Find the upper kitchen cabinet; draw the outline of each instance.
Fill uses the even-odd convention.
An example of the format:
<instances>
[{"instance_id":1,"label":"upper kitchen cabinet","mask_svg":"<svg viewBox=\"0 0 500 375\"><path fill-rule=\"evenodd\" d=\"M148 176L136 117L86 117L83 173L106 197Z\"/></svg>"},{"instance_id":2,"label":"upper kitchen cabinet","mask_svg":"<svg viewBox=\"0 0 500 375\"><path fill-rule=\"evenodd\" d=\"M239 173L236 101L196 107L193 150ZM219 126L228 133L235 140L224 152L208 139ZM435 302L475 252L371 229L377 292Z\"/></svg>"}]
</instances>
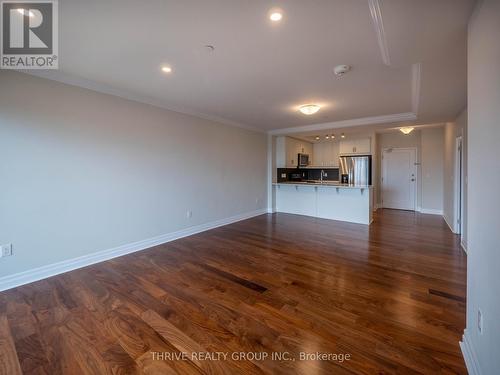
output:
<instances>
[{"instance_id":1,"label":"upper kitchen cabinet","mask_svg":"<svg viewBox=\"0 0 500 375\"><path fill-rule=\"evenodd\" d=\"M308 142L285 136L279 136L276 140L276 164L277 168L293 168L297 167L298 163L297 157L299 153L305 154L309 154L310 160L313 156L313 147L312 143Z\"/></svg>"},{"instance_id":2,"label":"upper kitchen cabinet","mask_svg":"<svg viewBox=\"0 0 500 375\"><path fill-rule=\"evenodd\" d=\"M340 155L349 155L362 154L364 155L371 154L371 138L359 138L361 139L356 139L342 140L340 143Z\"/></svg>"},{"instance_id":3,"label":"upper kitchen cabinet","mask_svg":"<svg viewBox=\"0 0 500 375\"><path fill-rule=\"evenodd\" d=\"M339 145L337 142L327 141L325 142L321 142L313 144L313 158L312 165L320 167L339 167Z\"/></svg>"}]
</instances>

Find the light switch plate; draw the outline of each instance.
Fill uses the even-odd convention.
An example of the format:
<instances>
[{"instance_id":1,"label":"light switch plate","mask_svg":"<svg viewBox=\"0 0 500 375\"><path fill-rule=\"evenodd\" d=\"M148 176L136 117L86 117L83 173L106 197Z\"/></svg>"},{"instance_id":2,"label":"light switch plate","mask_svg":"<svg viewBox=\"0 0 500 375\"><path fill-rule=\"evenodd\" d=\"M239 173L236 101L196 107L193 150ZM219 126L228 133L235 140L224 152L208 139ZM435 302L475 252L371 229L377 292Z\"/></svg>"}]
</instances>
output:
<instances>
[{"instance_id":1,"label":"light switch plate","mask_svg":"<svg viewBox=\"0 0 500 375\"><path fill-rule=\"evenodd\" d=\"M0 246L1 250L0 255L1 257L5 257L12 256L12 244L5 244Z\"/></svg>"}]
</instances>

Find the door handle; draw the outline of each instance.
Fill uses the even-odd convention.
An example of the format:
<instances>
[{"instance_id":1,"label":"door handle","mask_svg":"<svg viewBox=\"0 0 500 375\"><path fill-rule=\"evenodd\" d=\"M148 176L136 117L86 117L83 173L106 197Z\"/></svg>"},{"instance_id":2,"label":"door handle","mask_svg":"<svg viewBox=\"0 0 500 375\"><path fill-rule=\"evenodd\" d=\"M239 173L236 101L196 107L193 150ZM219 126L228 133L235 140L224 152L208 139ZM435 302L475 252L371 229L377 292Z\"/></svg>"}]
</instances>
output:
<instances>
[{"instance_id":1,"label":"door handle","mask_svg":"<svg viewBox=\"0 0 500 375\"><path fill-rule=\"evenodd\" d=\"M416 180L412 178L411 181L414 182Z\"/></svg>"}]
</instances>

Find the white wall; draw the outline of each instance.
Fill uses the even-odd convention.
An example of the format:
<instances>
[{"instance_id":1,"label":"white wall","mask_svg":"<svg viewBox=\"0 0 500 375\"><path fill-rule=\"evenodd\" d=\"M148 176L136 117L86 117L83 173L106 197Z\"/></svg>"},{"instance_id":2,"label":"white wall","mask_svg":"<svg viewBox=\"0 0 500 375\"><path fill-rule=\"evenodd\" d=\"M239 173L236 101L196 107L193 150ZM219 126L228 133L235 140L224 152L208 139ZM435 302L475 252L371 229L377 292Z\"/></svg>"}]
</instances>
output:
<instances>
[{"instance_id":1,"label":"white wall","mask_svg":"<svg viewBox=\"0 0 500 375\"><path fill-rule=\"evenodd\" d=\"M456 138L462 136L462 149L463 177L462 181L463 201L462 224L463 228L462 237L462 242L466 247L467 241L467 160L467 110L463 110L454 122L447 123L445 126L444 170L443 203L443 210L445 219L452 228L458 217L455 207L455 194L456 164Z\"/></svg>"},{"instance_id":2,"label":"white wall","mask_svg":"<svg viewBox=\"0 0 500 375\"><path fill-rule=\"evenodd\" d=\"M462 140L463 138L462 147L463 178L462 183L462 200L463 198L462 207L462 236L461 240L463 245L467 248L468 238L468 126L467 121L468 115L467 110L464 110L455 121L457 125L461 130Z\"/></svg>"},{"instance_id":3,"label":"white wall","mask_svg":"<svg viewBox=\"0 0 500 375\"><path fill-rule=\"evenodd\" d=\"M468 56L468 199L467 314L467 326L463 344L473 352L482 374L498 374L500 367L500 202L499 194L500 188L500 76L499 72L500 62L500 0L485 0L479 3L479 7L471 19L469 27ZM478 309L482 311L484 322L483 334L479 333L477 326Z\"/></svg>"},{"instance_id":4,"label":"white wall","mask_svg":"<svg viewBox=\"0 0 500 375\"><path fill-rule=\"evenodd\" d=\"M267 208L267 138L265 134L228 126L155 107L19 73L2 71L0 75L0 168L0 244L13 243L14 256L0 259L0 277L187 228L193 226ZM187 218L186 211L192 209L192 218Z\"/></svg>"},{"instance_id":5,"label":"white wall","mask_svg":"<svg viewBox=\"0 0 500 375\"><path fill-rule=\"evenodd\" d=\"M444 137L443 126L436 128L425 128L421 130L421 174L422 178L421 183L422 192L421 197L422 201L421 206L423 210L428 210L435 213L442 213L443 209L443 181Z\"/></svg>"}]
</instances>

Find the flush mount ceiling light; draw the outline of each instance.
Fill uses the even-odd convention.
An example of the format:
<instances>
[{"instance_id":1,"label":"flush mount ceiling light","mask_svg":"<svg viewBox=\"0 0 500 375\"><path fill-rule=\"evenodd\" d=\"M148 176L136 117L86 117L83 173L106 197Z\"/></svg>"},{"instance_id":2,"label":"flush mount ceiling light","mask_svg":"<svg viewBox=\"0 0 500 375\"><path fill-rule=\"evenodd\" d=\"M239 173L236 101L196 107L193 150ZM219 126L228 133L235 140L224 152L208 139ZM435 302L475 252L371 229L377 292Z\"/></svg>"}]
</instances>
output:
<instances>
[{"instance_id":1,"label":"flush mount ceiling light","mask_svg":"<svg viewBox=\"0 0 500 375\"><path fill-rule=\"evenodd\" d=\"M320 137L318 136L315 137L316 140L320 140Z\"/></svg>"},{"instance_id":2,"label":"flush mount ceiling light","mask_svg":"<svg viewBox=\"0 0 500 375\"><path fill-rule=\"evenodd\" d=\"M345 139L343 138L345 138L345 134L343 132L341 135L341 138Z\"/></svg>"},{"instance_id":3,"label":"flush mount ceiling light","mask_svg":"<svg viewBox=\"0 0 500 375\"><path fill-rule=\"evenodd\" d=\"M335 139L335 135L333 133L331 136L332 139Z\"/></svg>"},{"instance_id":4,"label":"flush mount ceiling light","mask_svg":"<svg viewBox=\"0 0 500 375\"><path fill-rule=\"evenodd\" d=\"M331 137L328 135L326 135L325 138L328 139Z\"/></svg>"},{"instance_id":5,"label":"flush mount ceiling light","mask_svg":"<svg viewBox=\"0 0 500 375\"><path fill-rule=\"evenodd\" d=\"M306 104L299 107L299 111L305 115L311 115L316 113L320 110L320 106L319 105L311 104Z\"/></svg>"},{"instance_id":6,"label":"flush mount ceiling light","mask_svg":"<svg viewBox=\"0 0 500 375\"><path fill-rule=\"evenodd\" d=\"M163 71L161 72L167 73L167 74L172 72L172 68L169 66L162 66L161 70Z\"/></svg>"},{"instance_id":7,"label":"flush mount ceiling light","mask_svg":"<svg viewBox=\"0 0 500 375\"><path fill-rule=\"evenodd\" d=\"M269 16L270 20L274 22L278 22L282 20L283 16L282 12L278 10L273 10L275 11L271 11Z\"/></svg>"},{"instance_id":8,"label":"flush mount ceiling light","mask_svg":"<svg viewBox=\"0 0 500 375\"><path fill-rule=\"evenodd\" d=\"M412 127L403 127L401 128L400 129L400 130L403 134L408 135L415 129Z\"/></svg>"}]
</instances>

